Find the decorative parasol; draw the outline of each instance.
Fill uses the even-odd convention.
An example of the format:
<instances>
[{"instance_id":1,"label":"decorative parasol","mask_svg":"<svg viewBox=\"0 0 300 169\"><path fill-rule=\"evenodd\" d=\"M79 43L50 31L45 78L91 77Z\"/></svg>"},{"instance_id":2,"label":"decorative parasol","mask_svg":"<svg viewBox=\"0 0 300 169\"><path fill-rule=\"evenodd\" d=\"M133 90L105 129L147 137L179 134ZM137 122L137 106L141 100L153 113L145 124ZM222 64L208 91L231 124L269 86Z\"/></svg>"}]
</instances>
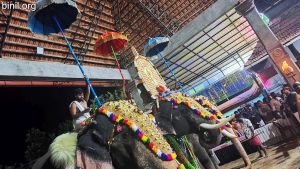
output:
<instances>
[{"instance_id":1,"label":"decorative parasol","mask_svg":"<svg viewBox=\"0 0 300 169\"><path fill-rule=\"evenodd\" d=\"M96 53L105 56L112 56L114 57L123 81L124 83L124 77L119 63L117 58L116 53L118 53L125 47L128 40L126 36L121 34L122 33L114 32L106 32L98 37L95 44L95 49Z\"/></svg>"},{"instance_id":2,"label":"decorative parasol","mask_svg":"<svg viewBox=\"0 0 300 169\"><path fill-rule=\"evenodd\" d=\"M173 71L170 67L167 61L161 53L167 46L169 42L169 38L165 37L156 37L154 38L150 38L147 43L144 47L145 56L147 57L151 57L155 55L159 55L163 60L165 65L166 66L173 77L176 83L180 88L183 93L184 93L184 89L182 87L181 83L178 81L176 76Z\"/></svg>"},{"instance_id":3,"label":"decorative parasol","mask_svg":"<svg viewBox=\"0 0 300 169\"><path fill-rule=\"evenodd\" d=\"M145 88L149 93L153 99L157 99L159 95L157 88L157 87L162 86L166 86L166 84L161 75L149 59L143 56L138 54L138 53L134 47L131 47L131 49L135 57L134 60L134 66L136 67L138 76L141 81L142 81Z\"/></svg>"},{"instance_id":4,"label":"decorative parasol","mask_svg":"<svg viewBox=\"0 0 300 169\"><path fill-rule=\"evenodd\" d=\"M75 1L71 0L39 0L36 5L37 6L36 10L29 13L29 17L28 24L32 32L44 35L48 35L52 33L56 33L61 32L68 46L69 50L72 54L83 75L86 82L90 86L91 91L94 96L98 106L101 107L102 105L97 96L87 76L86 75L84 70L81 65L68 40L65 36L63 30L68 28L76 19L79 12L76 5Z\"/></svg>"},{"instance_id":5,"label":"decorative parasol","mask_svg":"<svg viewBox=\"0 0 300 169\"><path fill-rule=\"evenodd\" d=\"M76 21L76 18L79 12L76 5L75 1L69 0L38 0L37 4L36 5L36 10L29 13L28 20L28 26L30 27L31 31L35 33L44 35L48 35L52 33L57 33L61 32L59 28L56 24L56 20L60 21L59 22L60 26L63 30L69 28L69 27L72 23ZM55 21L54 16L56 19Z\"/></svg>"}]
</instances>

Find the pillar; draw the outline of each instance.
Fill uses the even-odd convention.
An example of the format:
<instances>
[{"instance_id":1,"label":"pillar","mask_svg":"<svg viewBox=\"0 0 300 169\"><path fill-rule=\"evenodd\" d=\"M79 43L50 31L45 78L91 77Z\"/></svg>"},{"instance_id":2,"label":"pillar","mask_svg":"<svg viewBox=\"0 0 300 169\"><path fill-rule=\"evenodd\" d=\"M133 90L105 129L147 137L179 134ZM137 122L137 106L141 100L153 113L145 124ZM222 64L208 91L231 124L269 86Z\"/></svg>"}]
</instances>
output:
<instances>
[{"instance_id":1,"label":"pillar","mask_svg":"<svg viewBox=\"0 0 300 169\"><path fill-rule=\"evenodd\" d=\"M236 7L237 12L244 16L247 20L256 34L260 41L262 43L271 59L282 75L289 85L291 86L293 85L295 81L300 81L300 71L296 64L292 61L284 47L277 38L268 26L262 20L254 4L253 0L240 0L240 4Z\"/></svg>"}]
</instances>

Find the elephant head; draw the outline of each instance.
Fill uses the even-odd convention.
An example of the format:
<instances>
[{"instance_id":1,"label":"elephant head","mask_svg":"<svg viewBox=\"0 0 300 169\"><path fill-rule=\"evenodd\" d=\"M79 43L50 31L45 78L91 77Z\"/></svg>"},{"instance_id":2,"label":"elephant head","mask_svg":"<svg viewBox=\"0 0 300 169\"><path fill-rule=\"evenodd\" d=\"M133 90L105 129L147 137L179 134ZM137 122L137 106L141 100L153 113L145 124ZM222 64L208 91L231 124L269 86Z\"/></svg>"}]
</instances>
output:
<instances>
[{"instance_id":1,"label":"elephant head","mask_svg":"<svg viewBox=\"0 0 300 169\"><path fill-rule=\"evenodd\" d=\"M231 128L226 128L222 127L227 124L231 120L235 117L233 116L226 118L222 118L217 120L204 119L195 112L199 112L192 106L188 103L183 101L183 104L173 104L173 102L165 101L160 101L159 107L160 106L158 114L156 115L156 119L159 126L168 134L172 134L183 135L193 133L197 134L199 137L199 143L207 149L216 146L220 143L220 135L221 137L220 131L224 135L230 138L232 142L239 152L241 156L245 162L246 168L251 167L251 162L240 142L233 132ZM221 130L219 129L221 126Z\"/></svg>"},{"instance_id":2,"label":"elephant head","mask_svg":"<svg viewBox=\"0 0 300 169\"><path fill-rule=\"evenodd\" d=\"M88 125L79 135L77 145L77 156L76 154L77 167L86 168L109 169L113 169L112 159L108 148L108 144L107 144L110 136L113 129L113 125L109 120L108 118L103 115L98 114L95 118L95 122Z\"/></svg>"},{"instance_id":3,"label":"elephant head","mask_svg":"<svg viewBox=\"0 0 300 169\"><path fill-rule=\"evenodd\" d=\"M167 169L176 168L178 166L175 160L171 161L163 161L149 149L145 142L143 143L136 133L131 126L135 126L139 128L139 130L144 132L144 135L154 135L156 139L160 134L163 139L162 133L161 135L151 120L146 114L141 114L135 105L128 101L117 101L115 102L109 102L104 104L102 108L101 107L95 118L97 126L92 127L84 134L79 139L86 137L88 138L80 142L85 142L84 146L84 150L87 150L89 156L95 158L98 156L102 157L104 152L102 150L90 151L89 148L96 149L94 148L104 147L109 153L109 158L111 157L112 164L116 168L124 169L139 168ZM132 125L128 125L125 122L115 123L118 118L114 118L112 114L123 118L123 121L128 121ZM133 112L136 114L127 115L128 112ZM111 115L103 114L104 110ZM135 120L127 120L132 117ZM147 127L141 127L144 123ZM172 152L171 146L169 148L170 152ZM166 152L162 148L162 152ZM134 125L130 122L136 123ZM150 124L154 126L151 128ZM155 133L151 132L149 131L154 131ZM112 121L107 121L109 119Z\"/></svg>"},{"instance_id":4,"label":"elephant head","mask_svg":"<svg viewBox=\"0 0 300 169\"><path fill-rule=\"evenodd\" d=\"M221 140L221 133L217 126L213 125L217 122L214 120L209 120L202 118L196 114L195 114L193 110L188 107L184 105L177 105L175 109L174 106L171 102L165 101L159 101L159 107L158 112L155 116L156 121L158 125L165 134L174 134L178 136L182 136L194 133L199 136L199 143L206 148L211 148L219 144ZM210 127L202 128L203 124L211 127L208 129Z\"/></svg>"}]
</instances>

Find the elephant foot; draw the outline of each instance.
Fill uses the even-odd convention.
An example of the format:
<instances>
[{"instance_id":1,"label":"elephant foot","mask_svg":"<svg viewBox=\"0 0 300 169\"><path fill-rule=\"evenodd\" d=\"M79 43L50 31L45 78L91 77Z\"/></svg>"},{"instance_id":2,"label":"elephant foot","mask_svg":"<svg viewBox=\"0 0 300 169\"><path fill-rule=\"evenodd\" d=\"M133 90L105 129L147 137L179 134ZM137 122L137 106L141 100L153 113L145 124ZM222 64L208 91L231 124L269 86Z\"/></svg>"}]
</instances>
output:
<instances>
[{"instance_id":1,"label":"elephant foot","mask_svg":"<svg viewBox=\"0 0 300 169\"><path fill-rule=\"evenodd\" d=\"M252 168L252 164L246 166L242 169L251 169Z\"/></svg>"}]
</instances>

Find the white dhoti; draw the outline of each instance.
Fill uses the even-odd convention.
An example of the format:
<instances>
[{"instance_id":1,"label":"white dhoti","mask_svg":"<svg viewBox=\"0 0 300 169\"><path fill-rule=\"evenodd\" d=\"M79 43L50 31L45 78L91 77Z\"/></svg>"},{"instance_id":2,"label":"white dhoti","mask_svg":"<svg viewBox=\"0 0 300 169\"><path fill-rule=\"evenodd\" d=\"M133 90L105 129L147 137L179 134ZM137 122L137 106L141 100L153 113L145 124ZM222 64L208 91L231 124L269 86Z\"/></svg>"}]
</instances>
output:
<instances>
[{"instance_id":1,"label":"white dhoti","mask_svg":"<svg viewBox=\"0 0 300 169\"><path fill-rule=\"evenodd\" d=\"M75 131L79 131L83 126L80 125L82 122L91 117L89 113L90 112L86 113L85 113L81 116L75 119L73 119L73 126ZM86 109L77 101L74 101L74 102L79 110L81 112L82 112Z\"/></svg>"}]
</instances>

